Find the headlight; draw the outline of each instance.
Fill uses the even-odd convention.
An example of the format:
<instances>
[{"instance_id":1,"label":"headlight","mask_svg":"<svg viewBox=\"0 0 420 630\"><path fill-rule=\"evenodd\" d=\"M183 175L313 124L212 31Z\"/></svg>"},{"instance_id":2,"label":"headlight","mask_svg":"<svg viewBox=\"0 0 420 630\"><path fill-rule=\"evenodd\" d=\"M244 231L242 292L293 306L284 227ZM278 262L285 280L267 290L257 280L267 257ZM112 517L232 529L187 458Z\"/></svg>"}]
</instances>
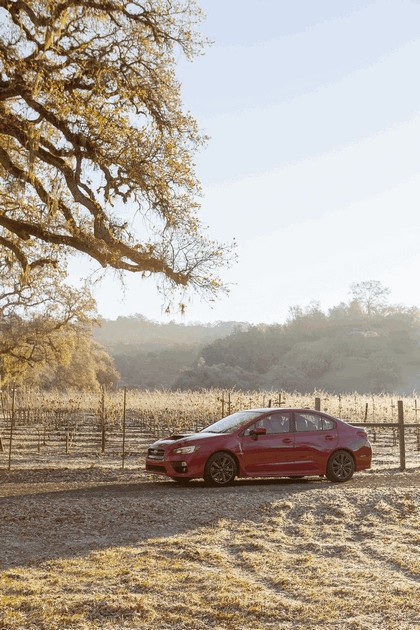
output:
<instances>
[{"instance_id":1,"label":"headlight","mask_svg":"<svg viewBox=\"0 0 420 630\"><path fill-rule=\"evenodd\" d=\"M200 446L186 446L182 447L176 448L172 451L172 453L177 454L187 454L192 453L200 448L198 447Z\"/></svg>"}]
</instances>

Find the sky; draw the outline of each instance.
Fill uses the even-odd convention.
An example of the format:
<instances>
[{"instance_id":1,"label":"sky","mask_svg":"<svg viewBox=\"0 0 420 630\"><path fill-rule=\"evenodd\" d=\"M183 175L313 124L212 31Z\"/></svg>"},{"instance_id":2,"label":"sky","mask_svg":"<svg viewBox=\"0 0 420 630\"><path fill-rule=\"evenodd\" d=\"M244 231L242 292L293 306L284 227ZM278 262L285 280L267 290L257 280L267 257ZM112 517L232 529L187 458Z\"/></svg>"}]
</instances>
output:
<instances>
[{"instance_id":1,"label":"sky","mask_svg":"<svg viewBox=\"0 0 420 630\"><path fill-rule=\"evenodd\" d=\"M211 140L197 158L197 173L204 189L200 217L212 237L225 242L236 240L238 261L222 274L231 291L211 305L192 293L184 316L175 310L165 316L154 281L127 274L124 290L111 271L94 290L100 314L108 319L138 313L156 321L209 322L228 320L271 323L285 321L290 306L318 301L324 309L349 299L349 284L374 279L390 288L392 302L420 306L420 80L420 1L408 0L198 0L207 17L200 30L214 42L193 64L180 60L179 71L185 105Z\"/></svg>"}]
</instances>

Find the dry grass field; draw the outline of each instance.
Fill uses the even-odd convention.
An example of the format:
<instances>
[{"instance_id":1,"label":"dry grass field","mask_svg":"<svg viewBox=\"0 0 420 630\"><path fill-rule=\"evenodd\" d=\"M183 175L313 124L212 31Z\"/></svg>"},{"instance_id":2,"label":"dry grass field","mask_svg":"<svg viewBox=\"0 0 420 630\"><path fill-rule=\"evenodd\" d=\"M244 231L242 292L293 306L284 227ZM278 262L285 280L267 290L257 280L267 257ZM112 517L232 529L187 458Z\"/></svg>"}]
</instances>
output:
<instances>
[{"instance_id":1,"label":"dry grass field","mask_svg":"<svg viewBox=\"0 0 420 630\"><path fill-rule=\"evenodd\" d=\"M345 484L332 484L322 479L237 480L232 487L211 489L198 480L183 488L170 481L152 478L142 473L145 447L151 438L130 423L126 468L121 470L120 437L117 411L105 454L101 454L98 430L89 442L81 430L67 454L64 450L63 433L57 432L38 450L36 442L23 441L37 435L36 427L17 426L11 471L7 471L7 449L0 456L0 628L6 630L112 629L127 628L197 630L208 628L229 629L293 629L322 628L372 630L409 630L420 628L420 456L413 438L408 451L407 472L398 472L398 447L385 435L374 444L374 468ZM154 409L149 398L148 418L162 418L168 398ZM201 410L197 402L183 398L181 408ZM139 411L140 397L135 406L129 398L129 409ZM389 413L393 413L390 400L386 401Z\"/></svg>"},{"instance_id":2,"label":"dry grass field","mask_svg":"<svg viewBox=\"0 0 420 630\"><path fill-rule=\"evenodd\" d=\"M29 470L1 476L1 510L0 627L8 629L115 628L243 629L273 628L412 629L420 627L420 584L419 471L362 473L343 486L319 480L243 480L226 489L210 489L198 480L185 489L169 481L147 479L134 470L111 472L105 469L80 470L48 471L32 475Z\"/></svg>"}]
</instances>

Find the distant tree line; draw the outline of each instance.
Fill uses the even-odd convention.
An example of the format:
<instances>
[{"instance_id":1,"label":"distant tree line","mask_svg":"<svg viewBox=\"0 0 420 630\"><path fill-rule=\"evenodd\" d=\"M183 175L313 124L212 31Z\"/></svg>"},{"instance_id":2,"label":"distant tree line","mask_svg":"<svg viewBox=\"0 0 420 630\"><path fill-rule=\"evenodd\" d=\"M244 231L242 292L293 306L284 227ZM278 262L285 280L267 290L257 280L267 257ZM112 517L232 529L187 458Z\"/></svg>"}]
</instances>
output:
<instances>
[{"instance_id":1,"label":"distant tree line","mask_svg":"<svg viewBox=\"0 0 420 630\"><path fill-rule=\"evenodd\" d=\"M103 321L92 337L93 315L82 319L83 309L71 310L69 322L64 326L65 308L49 320L45 311L42 318L9 323L15 335L14 345L10 336L3 336L3 340L9 339L9 346L0 347L0 373L4 382L24 382L45 387L92 389L102 384L110 388L123 385L143 389L178 389L235 388L239 390L310 391L321 389L334 393L356 391L361 393L402 391L411 392L420 389L420 308L387 304L388 292L379 282L371 281L352 285L351 299L324 312L316 302L306 307L292 306L286 323L251 325L241 322L220 322L216 324L179 324L173 321L162 325L139 315ZM48 332L41 344L36 335L37 325Z\"/></svg>"},{"instance_id":2,"label":"distant tree line","mask_svg":"<svg viewBox=\"0 0 420 630\"><path fill-rule=\"evenodd\" d=\"M308 391L323 389L332 392L371 392L404 390L411 391L420 389L420 309L386 304L386 298L389 292L375 280L352 285L352 299L347 303L341 303L324 313L316 303L305 308L293 307L286 323L281 325L259 325L235 332L225 339L219 339L203 348L195 365L183 372L173 384L173 388L194 389L201 387L234 387L238 389L251 389Z\"/></svg>"},{"instance_id":3,"label":"distant tree line","mask_svg":"<svg viewBox=\"0 0 420 630\"><path fill-rule=\"evenodd\" d=\"M112 356L121 375L121 384L126 386L147 389L161 388L170 389L183 371L195 364L202 348L212 343L217 339L229 336L232 332L247 329L249 324L234 322L219 322L215 324L194 323L186 325L172 321L162 324L149 320L140 314L127 317L119 317L115 320L105 320L100 327L95 330L95 339L106 347Z\"/></svg>"}]
</instances>

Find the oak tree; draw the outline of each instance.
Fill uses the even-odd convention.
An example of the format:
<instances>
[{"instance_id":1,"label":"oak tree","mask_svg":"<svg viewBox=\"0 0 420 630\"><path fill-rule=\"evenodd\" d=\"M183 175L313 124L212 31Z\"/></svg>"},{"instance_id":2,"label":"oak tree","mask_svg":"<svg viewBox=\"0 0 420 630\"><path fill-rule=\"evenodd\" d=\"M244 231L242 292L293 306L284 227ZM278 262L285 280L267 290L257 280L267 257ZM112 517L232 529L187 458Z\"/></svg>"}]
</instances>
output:
<instances>
[{"instance_id":1,"label":"oak tree","mask_svg":"<svg viewBox=\"0 0 420 630\"><path fill-rule=\"evenodd\" d=\"M25 379L30 371L34 372L49 364L66 364L69 360L75 341L82 337L89 338L96 319L95 303L87 288L76 289L64 283L65 267L52 268L47 264L30 265L26 272L22 274L22 267L8 254L0 258L0 380L1 386L10 382L20 382ZM47 253L37 250L38 262L48 258Z\"/></svg>"},{"instance_id":2,"label":"oak tree","mask_svg":"<svg viewBox=\"0 0 420 630\"><path fill-rule=\"evenodd\" d=\"M370 280L357 283L352 283L350 288L354 300L361 305L368 317L369 317L381 311L386 304L390 293L390 289L382 285L380 281L374 280Z\"/></svg>"},{"instance_id":3,"label":"oak tree","mask_svg":"<svg viewBox=\"0 0 420 630\"><path fill-rule=\"evenodd\" d=\"M105 267L147 274L156 274L173 288L190 286L211 296L223 286L217 274L229 255L229 248L208 239L197 217L199 186L195 173L194 154L204 141L194 119L183 107L180 86L175 73L177 56L182 52L188 60L201 51L202 41L197 29L201 13L192 0L0 0L0 249L18 262L23 271L55 264L70 252L83 252ZM36 243L49 245L49 256L44 256Z\"/></svg>"}]
</instances>

